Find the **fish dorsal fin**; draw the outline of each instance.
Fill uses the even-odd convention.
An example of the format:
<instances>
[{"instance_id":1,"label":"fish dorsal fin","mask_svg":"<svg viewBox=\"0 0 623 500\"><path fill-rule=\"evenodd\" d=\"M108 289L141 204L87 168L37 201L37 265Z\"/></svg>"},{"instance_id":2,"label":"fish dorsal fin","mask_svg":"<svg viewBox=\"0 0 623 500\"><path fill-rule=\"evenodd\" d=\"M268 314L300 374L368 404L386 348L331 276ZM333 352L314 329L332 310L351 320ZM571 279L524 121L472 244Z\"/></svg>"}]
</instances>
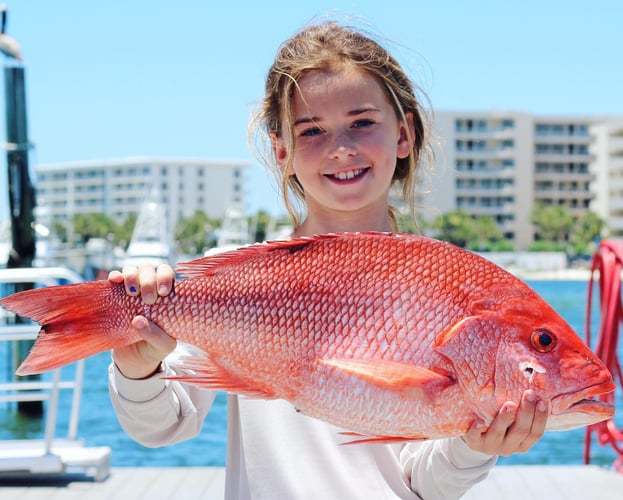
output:
<instances>
[{"instance_id":1,"label":"fish dorsal fin","mask_svg":"<svg viewBox=\"0 0 623 500\"><path fill-rule=\"evenodd\" d=\"M313 236L300 237L284 240L278 240L255 244L201 258L186 262L179 263L175 271L185 278L194 278L215 275L229 267L253 257L276 251L284 251L292 253L302 250L310 245L329 240L368 238L373 237L382 238L406 238L414 236L388 232L353 232L318 234Z\"/></svg>"},{"instance_id":2,"label":"fish dorsal fin","mask_svg":"<svg viewBox=\"0 0 623 500\"><path fill-rule=\"evenodd\" d=\"M449 374L444 374L419 366L395 361L372 359L367 360L349 359L328 359L319 361L322 365L334 367L344 373L357 377L370 383L388 390L401 392L420 391L429 398L435 399L440 392L456 383L455 379Z\"/></svg>"},{"instance_id":3,"label":"fish dorsal fin","mask_svg":"<svg viewBox=\"0 0 623 500\"><path fill-rule=\"evenodd\" d=\"M176 268L176 272L185 278L194 278L214 275L228 267L235 265L250 258L272 252L279 251L295 252L303 249L312 243L324 240L333 239L346 236L345 234L326 234L309 237L302 237L285 240L272 241L265 243L260 243L242 247L236 249L186 262L180 263Z\"/></svg>"}]
</instances>

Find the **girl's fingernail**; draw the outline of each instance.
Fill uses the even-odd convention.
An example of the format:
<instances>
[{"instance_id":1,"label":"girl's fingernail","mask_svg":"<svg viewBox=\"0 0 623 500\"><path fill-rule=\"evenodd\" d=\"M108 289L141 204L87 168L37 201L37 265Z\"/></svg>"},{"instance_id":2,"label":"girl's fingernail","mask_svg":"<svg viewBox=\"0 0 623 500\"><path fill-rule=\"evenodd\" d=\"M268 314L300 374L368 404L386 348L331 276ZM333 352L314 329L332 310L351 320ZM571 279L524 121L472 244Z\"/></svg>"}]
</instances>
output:
<instances>
[{"instance_id":1,"label":"girl's fingernail","mask_svg":"<svg viewBox=\"0 0 623 500\"><path fill-rule=\"evenodd\" d=\"M167 286L163 285L158 288L159 294L163 295L167 294L169 290Z\"/></svg>"},{"instance_id":2,"label":"girl's fingernail","mask_svg":"<svg viewBox=\"0 0 623 500\"><path fill-rule=\"evenodd\" d=\"M539 402L537 406L537 410L541 412L545 412L547 408L547 406L544 401L539 401Z\"/></svg>"},{"instance_id":3,"label":"girl's fingernail","mask_svg":"<svg viewBox=\"0 0 623 500\"><path fill-rule=\"evenodd\" d=\"M148 323L144 318L140 317L135 317L132 323L133 327L138 330L143 330L147 329L148 325Z\"/></svg>"}]
</instances>

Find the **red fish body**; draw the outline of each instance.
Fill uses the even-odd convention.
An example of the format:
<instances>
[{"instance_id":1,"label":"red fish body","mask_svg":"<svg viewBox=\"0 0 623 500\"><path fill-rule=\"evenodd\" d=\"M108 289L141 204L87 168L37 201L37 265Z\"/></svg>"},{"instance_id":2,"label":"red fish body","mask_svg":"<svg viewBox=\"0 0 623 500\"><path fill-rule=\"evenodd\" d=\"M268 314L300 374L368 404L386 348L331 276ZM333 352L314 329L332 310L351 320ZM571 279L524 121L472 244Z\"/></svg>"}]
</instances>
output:
<instances>
[{"instance_id":1,"label":"red fish body","mask_svg":"<svg viewBox=\"0 0 623 500\"><path fill-rule=\"evenodd\" d=\"M258 245L182 264L178 270L187 278L176 282L174 293L147 306L139 298L126 296L123 286L104 281L60 286L22 292L0 300L1 305L42 324L40 336L17 373L28 374L51 369L96 353L138 341L129 323L139 313L151 319L173 337L200 348L203 354L184 360L185 382L255 397L286 399L303 413L381 440L437 438L464 434L476 417L489 423L505 400L519 401L524 390L532 388L539 398L553 401L547 429L567 429L611 418L613 406L591 398L615 389L611 374L563 319L522 281L482 257L445 243L418 236L377 233L356 233L320 236Z\"/></svg>"}]
</instances>

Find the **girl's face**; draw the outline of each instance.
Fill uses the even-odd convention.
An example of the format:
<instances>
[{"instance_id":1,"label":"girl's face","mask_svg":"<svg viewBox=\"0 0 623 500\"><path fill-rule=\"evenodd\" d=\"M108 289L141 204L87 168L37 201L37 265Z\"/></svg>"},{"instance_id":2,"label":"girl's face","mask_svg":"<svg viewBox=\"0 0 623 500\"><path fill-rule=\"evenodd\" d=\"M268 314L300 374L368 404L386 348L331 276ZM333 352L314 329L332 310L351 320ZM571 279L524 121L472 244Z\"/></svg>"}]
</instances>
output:
<instances>
[{"instance_id":1,"label":"girl's face","mask_svg":"<svg viewBox=\"0 0 623 500\"><path fill-rule=\"evenodd\" d=\"M397 159L407 157L410 151L406 125L398 119L393 107L378 81L366 71L345 67L335 71L314 71L301 78L293 99L293 137L289 136L288 126L283 125L284 134L282 139L275 140L275 154L281 166L285 168L287 144L292 141L294 150L291 175L296 175L305 192L308 218L317 213L346 212L380 210L387 214L389 191ZM407 113L407 118L413 136L412 115Z\"/></svg>"}]
</instances>

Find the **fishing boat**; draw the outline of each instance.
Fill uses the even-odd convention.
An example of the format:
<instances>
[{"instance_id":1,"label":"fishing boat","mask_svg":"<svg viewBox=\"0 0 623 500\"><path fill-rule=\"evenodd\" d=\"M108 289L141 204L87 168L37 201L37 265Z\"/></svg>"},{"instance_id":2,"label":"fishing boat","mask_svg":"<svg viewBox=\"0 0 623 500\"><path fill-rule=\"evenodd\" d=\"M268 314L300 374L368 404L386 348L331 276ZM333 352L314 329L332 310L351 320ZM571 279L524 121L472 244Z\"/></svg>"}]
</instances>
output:
<instances>
[{"instance_id":1,"label":"fishing boat","mask_svg":"<svg viewBox=\"0 0 623 500\"><path fill-rule=\"evenodd\" d=\"M217 237L216 246L206 251L204 255L211 255L225 251L232 250L253 243L253 238L252 238L248 220L241 205L233 205L226 209L221 227L215 231Z\"/></svg>"},{"instance_id":2,"label":"fishing boat","mask_svg":"<svg viewBox=\"0 0 623 500\"><path fill-rule=\"evenodd\" d=\"M121 265L138 265L145 263L157 266L164 263L172 264L174 260L174 246L170 241L164 208L157 200L157 192L153 191L144 203L139 213L132 236Z\"/></svg>"}]
</instances>

